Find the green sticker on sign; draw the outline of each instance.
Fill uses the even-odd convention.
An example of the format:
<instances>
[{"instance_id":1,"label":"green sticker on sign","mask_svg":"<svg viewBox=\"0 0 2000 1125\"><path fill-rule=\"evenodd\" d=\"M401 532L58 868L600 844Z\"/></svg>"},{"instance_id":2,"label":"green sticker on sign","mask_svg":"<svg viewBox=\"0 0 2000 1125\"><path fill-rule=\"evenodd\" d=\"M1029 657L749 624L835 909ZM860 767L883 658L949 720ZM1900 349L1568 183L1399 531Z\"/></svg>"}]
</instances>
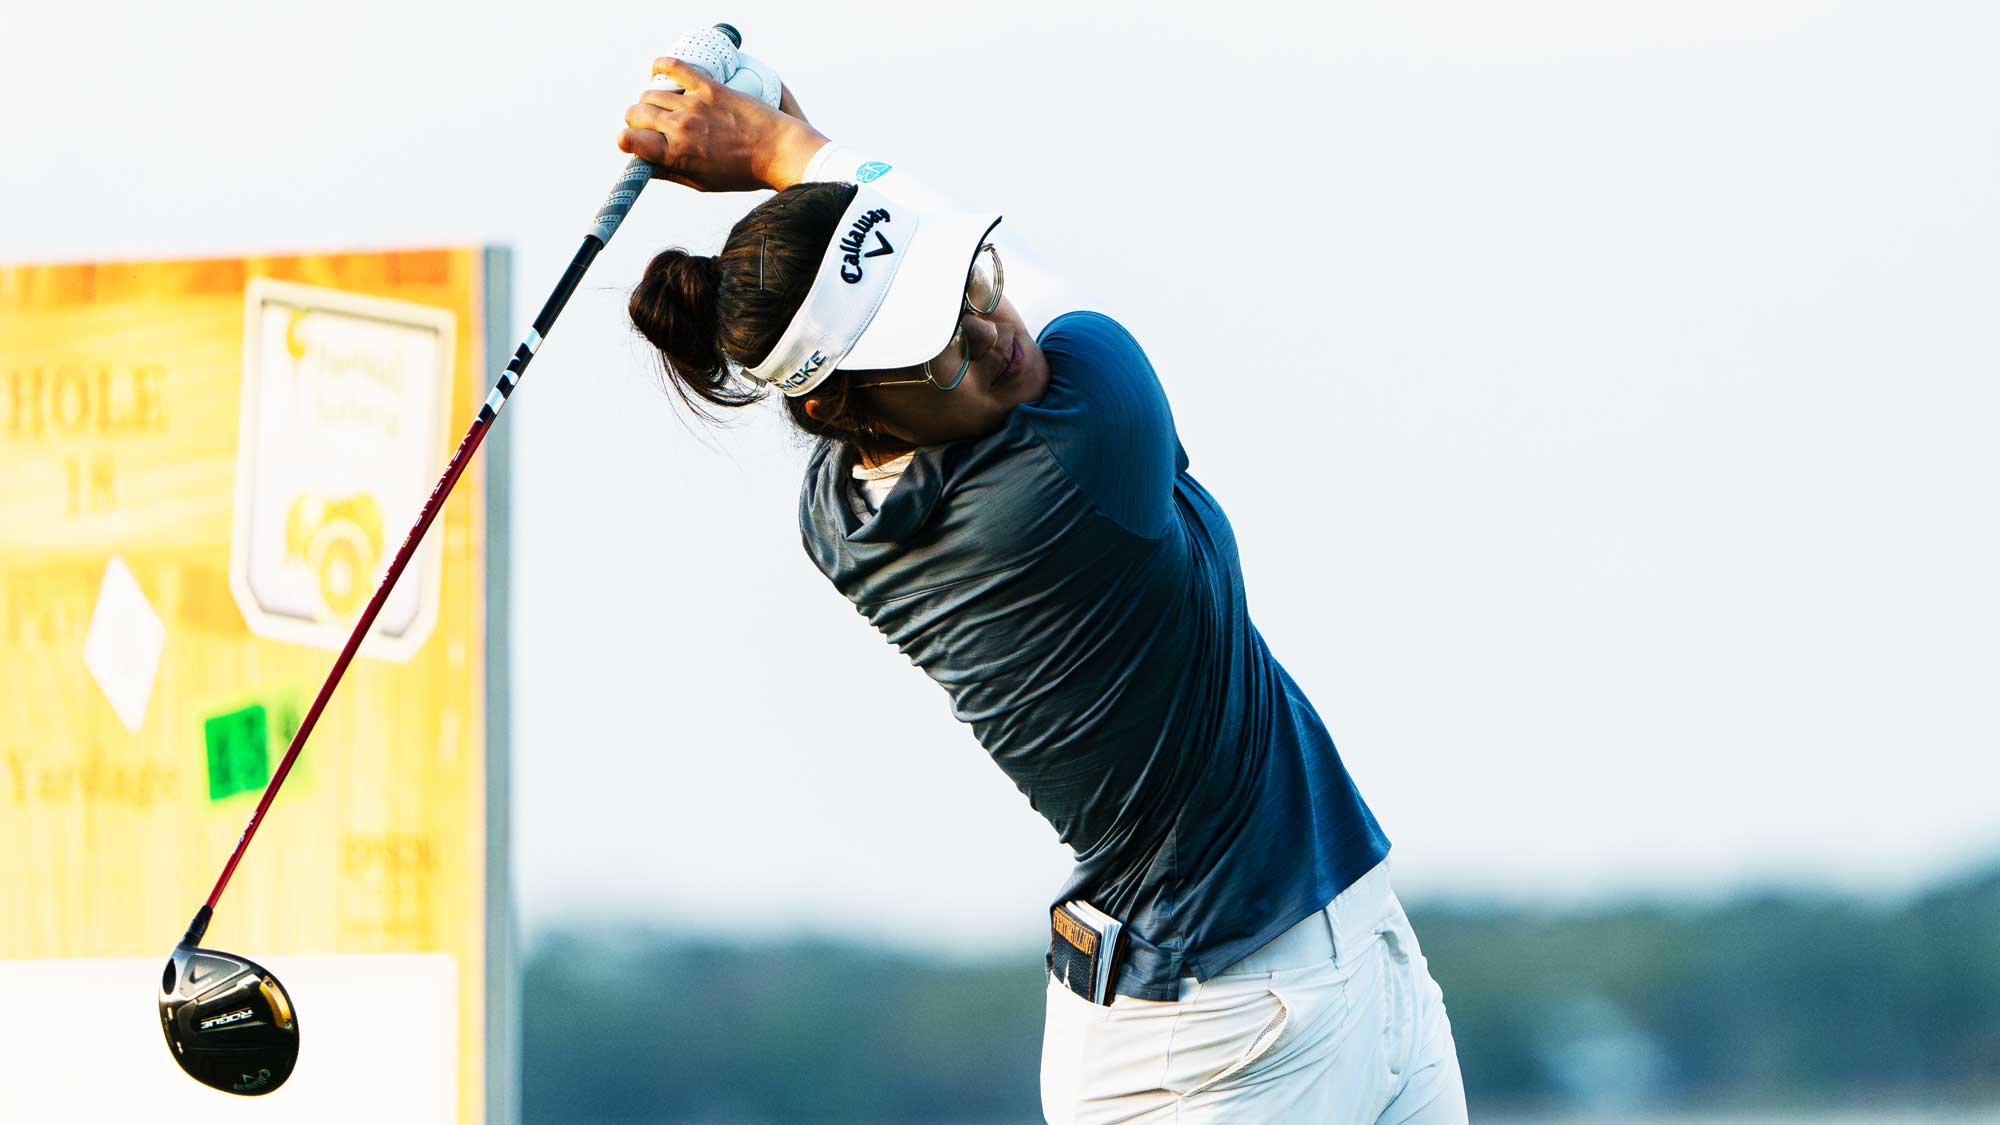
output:
<instances>
[{"instance_id":1,"label":"green sticker on sign","mask_svg":"<svg viewBox=\"0 0 2000 1125\"><path fill-rule=\"evenodd\" d=\"M269 725L265 707L260 704L208 718L204 724L210 800L219 800L241 792L260 790L269 781Z\"/></svg>"}]
</instances>

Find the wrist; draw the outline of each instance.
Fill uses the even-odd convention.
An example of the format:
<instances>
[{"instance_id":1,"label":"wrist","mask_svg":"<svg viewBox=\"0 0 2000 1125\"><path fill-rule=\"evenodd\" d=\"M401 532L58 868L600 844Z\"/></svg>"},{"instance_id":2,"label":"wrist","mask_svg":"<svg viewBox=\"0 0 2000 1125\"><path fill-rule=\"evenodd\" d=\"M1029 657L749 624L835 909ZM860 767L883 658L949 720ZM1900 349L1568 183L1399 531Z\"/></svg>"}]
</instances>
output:
<instances>
[{"instance_id":1,"label":"wrist","mask_svg":"<svg viewBox=\"0 0 2000 1125\"><path fill-rule=\"evenodd\" d=\"M768 188L781 191L802 181L807 167L814 155L829 142L827 138L803 121L788 117L782 131L769 147L761 167L754 169L757 178Z\"/></svg>"}]
</instances>

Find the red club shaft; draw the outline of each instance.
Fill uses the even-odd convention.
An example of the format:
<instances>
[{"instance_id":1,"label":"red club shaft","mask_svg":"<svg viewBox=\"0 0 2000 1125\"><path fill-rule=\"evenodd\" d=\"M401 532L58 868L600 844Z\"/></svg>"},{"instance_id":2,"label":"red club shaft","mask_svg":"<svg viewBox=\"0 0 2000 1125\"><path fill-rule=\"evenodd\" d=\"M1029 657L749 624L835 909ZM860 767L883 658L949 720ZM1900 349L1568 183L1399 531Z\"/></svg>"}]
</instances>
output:
<instances>
[{"instance_id":1,"label":"red club shaft","mask_svg":"<svg viewBox=\"0 0 2000 1125\"><path fill-rule=\"evenodd\" d=\"M326 705L414 553L556 319L604 243L644 187L652 168L637 158L627 168L565 272L535 320L527 339L519 346L457 448L352 631L290 743L204 905L190 927L186 942L198 942L216 905Z\"/></svg>"},{"instance_id":2,"label":"red club shaft","mask_svg":"<svg viewBox=\"0 0 2000 1125\"><path fill-rule=\"evenodd\" d=\"M291 739L286 751L205 903L211 909L216 905L263 819L330 698L411 558L492 424L492 417L483 412L468 429L376 590L360 616L314 700Z\"/></svg>"}]
</instances>

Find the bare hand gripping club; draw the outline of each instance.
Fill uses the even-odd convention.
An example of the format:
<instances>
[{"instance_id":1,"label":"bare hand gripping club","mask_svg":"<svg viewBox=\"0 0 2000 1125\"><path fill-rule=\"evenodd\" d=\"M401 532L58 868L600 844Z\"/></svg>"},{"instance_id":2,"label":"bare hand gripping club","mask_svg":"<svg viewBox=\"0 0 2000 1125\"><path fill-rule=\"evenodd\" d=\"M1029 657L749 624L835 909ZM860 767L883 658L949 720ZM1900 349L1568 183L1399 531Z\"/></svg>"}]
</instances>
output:
<instances>
[{"instance_id":1,"label":"bare hand gripping club","mask_svg":"<svg viewBox=\"0 0 2000 1125\"><path fill-rule=\"evenodd\" d=\"M455 450L308 709L204 905L200 907L164 969L157 1005L161 1026L173 1058L188 1075L218 1090L258 1096L279 1088L293 1072L299 1048L298 1019L288 993L269 970L242 956L199 946L220 897L336 687L414 553L576 287L652 177L652 165L634 157L595 216L591 228ZM740 34L728 25L719 24L679 39L669 52L719 82L777 106L782 92L775 72L739 52Z\"/></svg>"}]
</instances>

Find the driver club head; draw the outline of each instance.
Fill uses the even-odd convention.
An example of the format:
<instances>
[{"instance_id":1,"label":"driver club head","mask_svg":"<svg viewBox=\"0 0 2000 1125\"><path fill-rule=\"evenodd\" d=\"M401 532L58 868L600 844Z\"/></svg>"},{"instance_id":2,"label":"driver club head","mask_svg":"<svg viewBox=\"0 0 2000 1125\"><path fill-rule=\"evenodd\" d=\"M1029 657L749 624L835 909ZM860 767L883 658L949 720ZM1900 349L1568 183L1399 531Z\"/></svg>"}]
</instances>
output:
<instances>
[{"instance_id":1,"label":"driver club head","mask_svg":"<svg viewBox=\"0 0 2000 1125\"><path fill-rule=\"evenodd\" d=\"M163 1033L176 1062L193 1078L215 1089L246 1096L267 1094L282 1085L293 1071L299 1050L298 1023L289 995L273 974L251 960L229 953L184 943L176 947L164 970L158 1006Z\"/></svg>"}]
</instances>

